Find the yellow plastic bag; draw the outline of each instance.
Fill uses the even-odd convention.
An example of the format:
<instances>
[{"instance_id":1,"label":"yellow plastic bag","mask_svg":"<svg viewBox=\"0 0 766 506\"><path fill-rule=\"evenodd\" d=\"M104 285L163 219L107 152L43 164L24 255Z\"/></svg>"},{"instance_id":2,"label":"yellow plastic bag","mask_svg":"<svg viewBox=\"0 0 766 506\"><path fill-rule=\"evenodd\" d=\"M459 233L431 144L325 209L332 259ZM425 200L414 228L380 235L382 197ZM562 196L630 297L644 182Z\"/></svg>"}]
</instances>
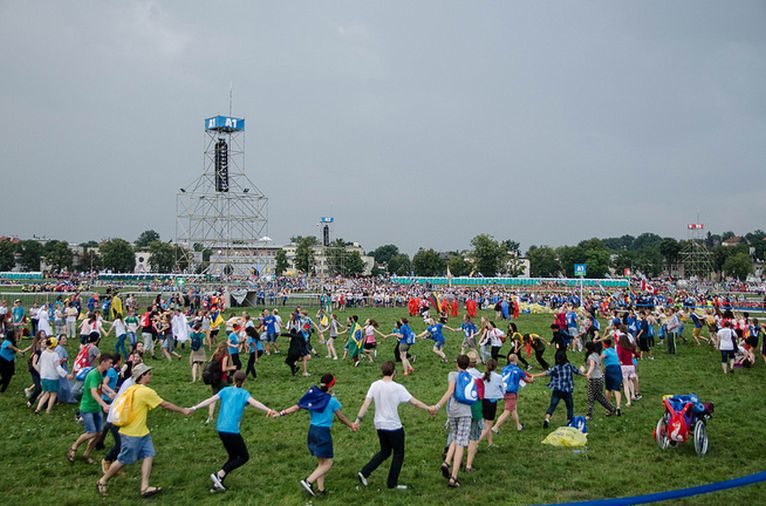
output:
<instances>
[{"instance_id":1,"label":"yellow plastic bag","mask_svg":"<svg viewBox=\"0 0 766 506\"><path fill-rule=\"evenodd\" d=\"M559 427L545 438L541 443L553 446L570 448L573 447L584 447L587 443L587 434L582 433L577 429L573 427Z\"/></svg>"}]
</instances>

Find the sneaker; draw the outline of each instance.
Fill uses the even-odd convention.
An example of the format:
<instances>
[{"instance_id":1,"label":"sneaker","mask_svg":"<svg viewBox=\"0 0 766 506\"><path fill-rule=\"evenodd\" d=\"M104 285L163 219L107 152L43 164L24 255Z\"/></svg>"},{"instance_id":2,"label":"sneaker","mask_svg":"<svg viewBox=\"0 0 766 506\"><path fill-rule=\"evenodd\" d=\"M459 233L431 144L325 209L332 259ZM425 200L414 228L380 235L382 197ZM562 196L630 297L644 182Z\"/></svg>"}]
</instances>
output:
<instances>
[{"instance_id":1,"label":"sneaker","mask_svg":"<svg viewBox=\"0 0 766 506\"><path fill-rule=\"evenodd\" d=\"M642 395L638 394L637 394L635 398L635 401L641 400L642 399Z\"/></svg>"},{"instance_id":2,"label":"sneaker","mask_svg":"<svg viewBox=\"0 0 766 506\"><path fill-rule=\"evenodd\" d=\"M217 474L218 473L211 473L210 478L212 482L213 486L213 489L219 491L226 491L226 488L223 483L221 479Z\"/></svg>"},{"instance_id":3,"label":"sneaker","mask_svg":"<svg viewBox=\"0 0 766 506\"><path fill-rule=\"evenodd\" d=\"M316 494L313 489L313 484L309 483L308 481L304 479L305 480L300 480L300 484L307 493L313 497L316 497Z\"/></svg>"},{"instance_id":4,"label":"sneaker","mask_svg":"<svg viewBox=\"0 0 766 506\"><path fill-rule=\"evenodd\" d=\"M368 481L366 477L364 476L362 472L358 472L357 475L358 480L363 486L367 487L368 485Z\"/></svg>"},{"instance_id":5,"label":"sneaker","mask_svg":"<svg viewBox=\"0 0 766 506\"><path fill-rule=\"evenodd\" d=\"M547 419L545 419L543 423L543 428L546 429L549 427L549 420Z\"/></svg>"},{"instance_id":6,"label":"sneaker","mask_svg":"<svg viewBox=\"0 0 766 506\"><path fill-rule=\"evenodd\" d=\"M399 484L394 487L389 487L389 490L408 490L408 486L403 484Z\"/></svg>"},{"instance_id":7,"label":"sneaker","mask_svg":"<svg viewBox=\"0 0 766 506\"><path fill-rule=\"evenodd\" d=\"M34 387L28 387L24 389L24 394L27 400L31 399L33 391L34 391Z\"/></svg>"},{"instance_id":8,"label":"sneaker","mask_svg":"<svg viewBox=\"0 0 766 506\"><path fill-rule=\"evenodd\" d=\"M618 408L616 410L616 416L621 416L621 410L622 409Z\"/></svg>"},{"instance_id":9,"label":"sneaker","mask_svg":"<svg viewBox=\"0 0 766 506\"><path fill-rule=\"evenodd\" d=\"M302 376L306 377L310 376L310 373L308 372L306 372L302 374L304 375Z\"/></svg>"}]
</instances>

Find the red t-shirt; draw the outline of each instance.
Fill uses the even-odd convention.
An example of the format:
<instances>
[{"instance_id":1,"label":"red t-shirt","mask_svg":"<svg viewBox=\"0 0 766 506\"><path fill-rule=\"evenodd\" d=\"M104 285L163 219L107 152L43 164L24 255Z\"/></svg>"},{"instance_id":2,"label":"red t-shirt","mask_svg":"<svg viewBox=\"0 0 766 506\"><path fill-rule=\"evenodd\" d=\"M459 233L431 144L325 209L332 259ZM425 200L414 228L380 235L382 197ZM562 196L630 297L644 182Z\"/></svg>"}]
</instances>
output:
<instances>
[{"instance_id":1,"label":"red t-shirt","mask_svg":"<svg viewBox=\"0 0 766 506\"><path fill-rule=\"evenodd\" d=\"M619 361L621 365L633 365L633 354L630 350L617 345L616 348L618 356Z\"/></svg>"}]
</instances>

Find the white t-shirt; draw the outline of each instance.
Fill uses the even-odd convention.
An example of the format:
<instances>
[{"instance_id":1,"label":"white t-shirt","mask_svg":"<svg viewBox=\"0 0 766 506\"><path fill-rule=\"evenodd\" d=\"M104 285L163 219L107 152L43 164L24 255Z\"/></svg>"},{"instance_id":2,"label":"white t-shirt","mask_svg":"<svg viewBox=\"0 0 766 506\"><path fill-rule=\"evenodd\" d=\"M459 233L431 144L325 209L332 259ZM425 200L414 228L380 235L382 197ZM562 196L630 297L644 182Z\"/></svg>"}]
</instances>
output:
<instances>
[{"instance_id":1,"label":"white t-shirt","mask_svg":"<svg viewBox=\"0 0 766 506\"><path fill-rule=\"evenodd\" d=\"M725 327L717 332L719 343L719 350L726 351L734 351L734 338L735 332L729 328Z\"/></svg>"},{"instance_id":2,"label":"white t-shirt","mask_svg":"<svg viewBox=\"0 0 766 506\"><path fill-rule=\"evenodd\" d=\"M381 430L399 430L402 426L398 413L398 404L409 402L412 396L403 385L392 381L377 380L371 385L366 395L366 398L373 399L375 406L374 424L376 429Z\"/></svg>"}]
</instances>

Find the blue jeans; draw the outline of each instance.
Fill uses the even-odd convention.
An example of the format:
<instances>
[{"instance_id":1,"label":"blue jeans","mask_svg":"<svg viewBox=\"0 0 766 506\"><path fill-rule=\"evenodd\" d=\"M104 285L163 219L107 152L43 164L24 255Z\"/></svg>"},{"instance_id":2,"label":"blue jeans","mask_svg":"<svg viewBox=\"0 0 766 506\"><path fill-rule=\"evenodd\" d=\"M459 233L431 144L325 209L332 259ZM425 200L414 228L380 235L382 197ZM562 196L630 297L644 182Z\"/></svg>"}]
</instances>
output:
<instances>
[{"instance_id":1,"label":"blue jeans","mask_svg":"<svg viewBox=\"0 0 766 506\"><path fill-rule=\"evenodd\" d=\"M117 336L116 349L116 353L120 354L120 352L126 361L128 357L128 352L126 348L125 343L128 334L124 334Z\"/></svg>"},{"instance_id":2,"label":"blue jeans","mask_svg":"<svg viewBox=\"0 0 766 506\"><path fill-rule=\"evenodd\" d=\"M556 408L560 400L563 400L565 403L567 411L567 421L571 420L573 416L573 397L572 392L565 392L557 390L553 390L551 394L551 399L549 407L545 414L552 415Z\"/></svg>"}]
</instances>

